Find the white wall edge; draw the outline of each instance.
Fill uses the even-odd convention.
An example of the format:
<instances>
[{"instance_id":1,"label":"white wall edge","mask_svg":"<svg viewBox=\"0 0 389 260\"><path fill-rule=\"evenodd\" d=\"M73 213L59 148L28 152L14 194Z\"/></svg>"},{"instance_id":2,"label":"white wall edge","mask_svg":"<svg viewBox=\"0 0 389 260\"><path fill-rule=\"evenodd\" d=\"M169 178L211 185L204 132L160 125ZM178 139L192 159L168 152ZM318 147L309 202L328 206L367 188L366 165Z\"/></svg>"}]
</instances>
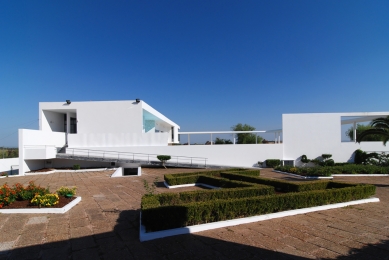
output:
<instances>
[{"instance_id":1,"label":"white wall edge","mask_svg":"<svg viewBox=\"0 0 389 260\"><path fill-rule=\"evenodd\" d=\"M199 183L195 183L179 185L174 185L170 186L166 181L164 181L164 185L169 189L178 188L191 187L196 186L200 186L205 187L211 189L220 189L220 187L212 186L207 184Z\"/></svg>"},{"instance_id":2,"label":"white wall edge","mask_svg":"<svg viewBox=\"0 0 389 260\"><path fill-rule=\"evenodd\" d=\"M325 176L321 177L317 176L319 177L313 176L303 176L299 175L286 172L279 171L275 170L272 171L283 174L288 175L302 179L333 179L333 177L332 176L326 177Z\"/></svg>"},{"instance_id":3,"label":"white wall edge","mask_svg":"<svg viewBox=\"0 0 389 260\"><path fill-rule=\"evenodd\" d=\"M144 227L141 222L141 214L140 217L140 233L139 237L141 242L146 241L172 236L199 232L213 229L250 223L262 221L272 219L290 216L307 213L339 208L354 205L380 201L379 198L368 198L370 199L365 199L347 202L321 206L299 209L280 212L237 219L223 221L210 223L179 228L161 231L152 232L146 233Z\"/></svg>"},{"instance_id":4,"label":"white wall edge","mask_svg":"<svg viewBox=\"0 0 389 260\"><path fill-rule=\"evenodd\" d=\"M5 214L16 214L14 213L21 214L47 213L52 214L61 214L67 212L81 201L81 197L76 197L76 199L75 199L63 207L61 208L43 208L23 209L0 209L0 213Z\"/></svg>"},{"instance_id":5,"label":"white wall edge","mask_svg":"<svg viewBox=\"0 0 389 260\"><path fill-rule=\"evenodd\" d=\"M389 174L334 174L331 176L336 177L371 177L369 176L376 177L389 176Z\"/></svg>"},{"instance_id":6,"label":"white wall edge","mask_svg":"<svg viewBox=\"0 0 389 260\"><path fill-rule=\"evenodd\" d=\"M54 173L65 172L86 172L99 171L114 170L117 168L98 168L96 169L89 169L71 170L54 170L46 172L37 172L25 173L25 175L13 175L11 176L19 177L33 175L41 175Z\"/></svg>"}]
</instances>

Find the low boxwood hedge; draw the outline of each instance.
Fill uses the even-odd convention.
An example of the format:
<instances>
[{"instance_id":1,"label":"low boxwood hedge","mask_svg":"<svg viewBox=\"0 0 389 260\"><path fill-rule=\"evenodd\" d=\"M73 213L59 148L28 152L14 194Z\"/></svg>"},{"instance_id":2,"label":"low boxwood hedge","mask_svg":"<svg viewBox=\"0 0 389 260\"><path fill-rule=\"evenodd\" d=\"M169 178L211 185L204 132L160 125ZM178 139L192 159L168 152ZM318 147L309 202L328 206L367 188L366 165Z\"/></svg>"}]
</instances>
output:
<instances>
[{"instance_id":1,"label":"low boxwood hedge","mask_svg":"<svg viewBox=\"0 0 389 260\"><path fill-rule=\"evenodd\" d=\"M280 165L281 164L281 160L277 159L268 159L266 160L265 161L266 167L273 168L274 168Z\"/></svg>"},{"instance_id":2,"label":"low boxwood hedge","mask_svg":"<svg viewBox=\"0 0 389 260\"><path fill-rule=\"evenodd\" d=\"M158 195L147 195L142 198L142 224L145 225L147 231L155 231L182 227L199 224L238 218L289 210L343 202L367 198L375 194L375 186L371 185L359 185L353 184L352 186L339 188L334 187L344 185L340 183L333 185L328 182L327 187L334 186L329 189L315 190L300 192L240 198L216 199L186 203L180 203L175 205L159 206ZM178 195L169 195L173 197Z\"/></svg>"},{"instance_id":3,"label":"low boxwood hedge","mask_svg":"<svg viewBox=\"0 0 389 260\"><path fill-rule=\"evenodd\" d=\"M328 181L320 181L298 182L292 182L273 179L269 179L265 178L250 176L241 175L233 173L221 173L221 177L229 179L259 184L274 186L277 191L288 192L297 192L313 190L324 189L328 188Z\"/></svg>"},{"instance_id":4,"label":"low boxwood hedge","mask_svg":"<svg viewBox=\"0 0 389 260\"><path fill-rule=\"evenodd\" d=\"M304 176L330 176L333 174L389 174L389 167L385 167L372 165L364 165L348 164L343 165L334 166L316 167L302 167L282 166L276 167L275 170L296 174Z\"/></svg>"},{"instance_id":5,"label":"low boxwood hedge","mask_svg":"<svg viewBox=\"0 0 389 260\"><path fill-rule=\"evenodd\" d=\"M187 173L167 174L164 175L164 179L166 183L172 186L177 185L188 184L193 183L197 183L200 176L213 176L220 177L220 173L223 172L234 172L234 173L247 175L258 176L260 175L260 170L250 170L238 168L232 168L230 169L223 169L208 171L203 171Z\"/></svg>"}]
</instances>

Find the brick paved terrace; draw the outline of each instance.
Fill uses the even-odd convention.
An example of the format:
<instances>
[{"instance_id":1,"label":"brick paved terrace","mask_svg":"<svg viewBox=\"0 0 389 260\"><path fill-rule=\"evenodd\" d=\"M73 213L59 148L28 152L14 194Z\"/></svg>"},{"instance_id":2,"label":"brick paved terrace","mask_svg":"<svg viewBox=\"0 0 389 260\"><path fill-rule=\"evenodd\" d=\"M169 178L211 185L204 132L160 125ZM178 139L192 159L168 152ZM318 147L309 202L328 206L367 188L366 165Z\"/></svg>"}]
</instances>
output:
<instances>
[{"instance_id":1,"label":"brick paved terrace","mask_svg":"<svg viewBox=\"0 0 389 260\"><path fill-rule=\"evenodd\" d=\"M139 239L139 222L140 200L145 191L143 184L144 179L151 183L157 178L161 182L165 173L199 170L181 169L143 168L142 176L135 176L119 178L110 178L112 171L76 173L56 173L44 175L0 179L0 186L6 182L10 185L19 182L26 185L32 180L42 186L49 186L52 192L62 186L77 186L77 195L82 197L82 202L65 214L0 214L0 259L184 259L366 259L389 259L389 177L346 177L336 178L337 181L375 184L377 188L376 195L382 202L365 204L350 207L300 215L207 231L198 233L165 238L141 243ZM263 177L293 180L285 176L265 169L260 172ZM165 192L169 191L160 184L155 192Z\"/></svg>"}]
</instances>

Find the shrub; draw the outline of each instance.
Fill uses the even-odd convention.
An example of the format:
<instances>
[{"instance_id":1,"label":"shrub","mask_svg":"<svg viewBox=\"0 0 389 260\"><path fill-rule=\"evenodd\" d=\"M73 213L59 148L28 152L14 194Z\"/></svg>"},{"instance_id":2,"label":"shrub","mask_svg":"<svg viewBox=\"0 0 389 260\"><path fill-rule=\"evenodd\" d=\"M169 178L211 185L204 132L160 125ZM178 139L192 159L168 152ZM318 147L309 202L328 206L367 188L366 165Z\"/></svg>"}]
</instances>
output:
<instances>
[{"instance_id":1,"label":"shrub","mask_svg":"<svg viewBox=\"0 0 389 260\"><path fill-rule=\"evenodd\" d=\"M0 208L1 208L10 204L16 200L16 191L7 185L7 183L6 183L0 187Z\"/></svg>"},{"instance_id":2,"label":"shrub","mask_svg":"<svg viewBox=\"0 0 389 260\"><path fill-rule=\"evenodd\" d=\"M229 169L221 169L209 171L203 171L187 173L167 174L164 175L164 181L170 185L178 185L185 184L194 183L198 182L198 179L200 175L205 176L211 176L220 177L220 173L223 172L233 172L231 171L238 172L242 174L246 172L250 172L247 174L254 174L253 171L257 171L259 176L260 172L259 170L249 170L238 168L233 168Z\"/></svg>"},{"instance_id":3,"label":"shrub","mask_svg":"<svg viewBox=\"0 0 389 260\"><path fill-rule=\"evenodd\" d=\"M64 196L64 197L68 195L74 196L76 193L76 187L71 188L62 186L63 187L61 187L55 192L60 196Z\"/></svg>"},{"instance_id":4,"label":"shrub","mask_svg":"<svg viewBox=\"0 0 389 260\"><path fill-rule=\"evenodd\" d=\"M312 160L309 160L305 154L301 156L301 162L304 163L308 163Z\"/></svg>"},{"instance_id":5,"label":"shrub","mask_svg":"<svg viewBox=\"0 0 389 260\"><path fill-rule=\"evenodd\" d=\"M372 165L363 165L347 164L335 166L316 167L306 168L299 167L283 166L276 167L275 169L280 171L293 173L304 176L330 176L333 174L389 174L389 167L384 167Z\"/></svg>"},{"instance_id":6,"label":"shrub","mask_svg":"<svg viewBox=\"0 0 389 260\"><path fill-rule=\"evenodd\" d=\"M158 154L157 159L161 161L161 162L164 167L165 169L166 167L165 165L166 161L167 161L171 159L171 156L167 155L159 155Z\"/></svg>"},{"instance_id":7,"label":"shrub","mask_svg":"<svg viewBox=\"0 0 389 260\"><path fill-rule=\"evenodd\" d=\"M37 194L42 196L43 195L50 193L49 189L47 188L40 187L39 184L37 187L33 181L30 181L28 186L25 188L19 183L18 183L14 185L14 189L16 192L16 199L19 200L30 200Z\"/></svg>"},{"instance_id":8,"label":"shrub","mask_svg":"<svg viewBox=\"0 0 389 260\"><path fill-rule=\"evenodd\" d=\"M31 204L36 205L40 207L49 207L58 204L59 200L59 198L57 194L50 194L40 195L38 194L34 196L35 197L31 200Z\"/></svg>"},{"instance_id":9,"label":"shrub","mask_svg":"<svg viewBox=\"0 0 389 260\"><path fill-rule=\"evenodd\" d=\"M79 170L80 169L80 165L76 164L74 165L73 166L73 170Z\"/></svg>"},{"instance_id":10,"label":"shrub","mask_svg":"<svg viewBox=\"0 0 389 260\"><path fill-rule=\"evenodd\" d=\"M267 159L265 162L267 167L271 168L275 168L275 167L280 165L281 163L282 162L278 159Z\"/></svg>"}]
</instances>

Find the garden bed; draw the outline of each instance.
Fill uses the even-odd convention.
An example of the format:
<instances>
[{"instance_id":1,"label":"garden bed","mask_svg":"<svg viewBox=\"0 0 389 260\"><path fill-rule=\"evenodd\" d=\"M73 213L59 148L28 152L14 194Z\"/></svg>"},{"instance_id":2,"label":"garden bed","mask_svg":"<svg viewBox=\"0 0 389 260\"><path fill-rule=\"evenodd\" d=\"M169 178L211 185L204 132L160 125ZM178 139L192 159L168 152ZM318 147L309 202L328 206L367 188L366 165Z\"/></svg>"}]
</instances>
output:
<instances>
[{"instance_id":1,"label":"garden bed","mask_svg":"<svg viewBox=\"0 0 389 260\"><path fill-rule=\"evenodd\" d=\"M42 208L37 207L17 208L10 208L4 207L0 210L0 214L61 214L65 213L75 206L81 201L81 197L73 197L71 201L61 207L54 207L56 206L48 207L40 207Z\"/></svg>"},{"instance_id":2,"label":"garden bed","mask_svg":"<svg viewBox=\"0 0 389 260\"><path fill-rule=\"evenodd\" d=\"M206 175L201 173L187 174L170 174L165 177L165 181L180 185L188 184L192 181L217 187L222 189L175 193L149 194L142 197L141 210L141 222L144 226L144 232L148 233L174 229L187 228L191 226L223 221L228 221L255 216L300 209L367 199L375 194L375 186L328 181L296 182L284 181L259 177L259 171L255 174L251 171L246 171L225 172L221 171Z\"/></svg>"},{"instance_id":3,"label":"garden bed","mask_svg":"<svg viewBox=\"0 0 389 260\"><path fill-rule=\"evenodd\" d=\"M3 208L1 209L22 209L41 208L37 205L35 205L31 204L29 200L25 200L21 201L15 201L9 205L1 207ZM75 197L68 198L61 196L59 196L59 200L58 204L52 206L49 208L61 208L65 206L77 198Z\"/></svg>"}]
</instances>

